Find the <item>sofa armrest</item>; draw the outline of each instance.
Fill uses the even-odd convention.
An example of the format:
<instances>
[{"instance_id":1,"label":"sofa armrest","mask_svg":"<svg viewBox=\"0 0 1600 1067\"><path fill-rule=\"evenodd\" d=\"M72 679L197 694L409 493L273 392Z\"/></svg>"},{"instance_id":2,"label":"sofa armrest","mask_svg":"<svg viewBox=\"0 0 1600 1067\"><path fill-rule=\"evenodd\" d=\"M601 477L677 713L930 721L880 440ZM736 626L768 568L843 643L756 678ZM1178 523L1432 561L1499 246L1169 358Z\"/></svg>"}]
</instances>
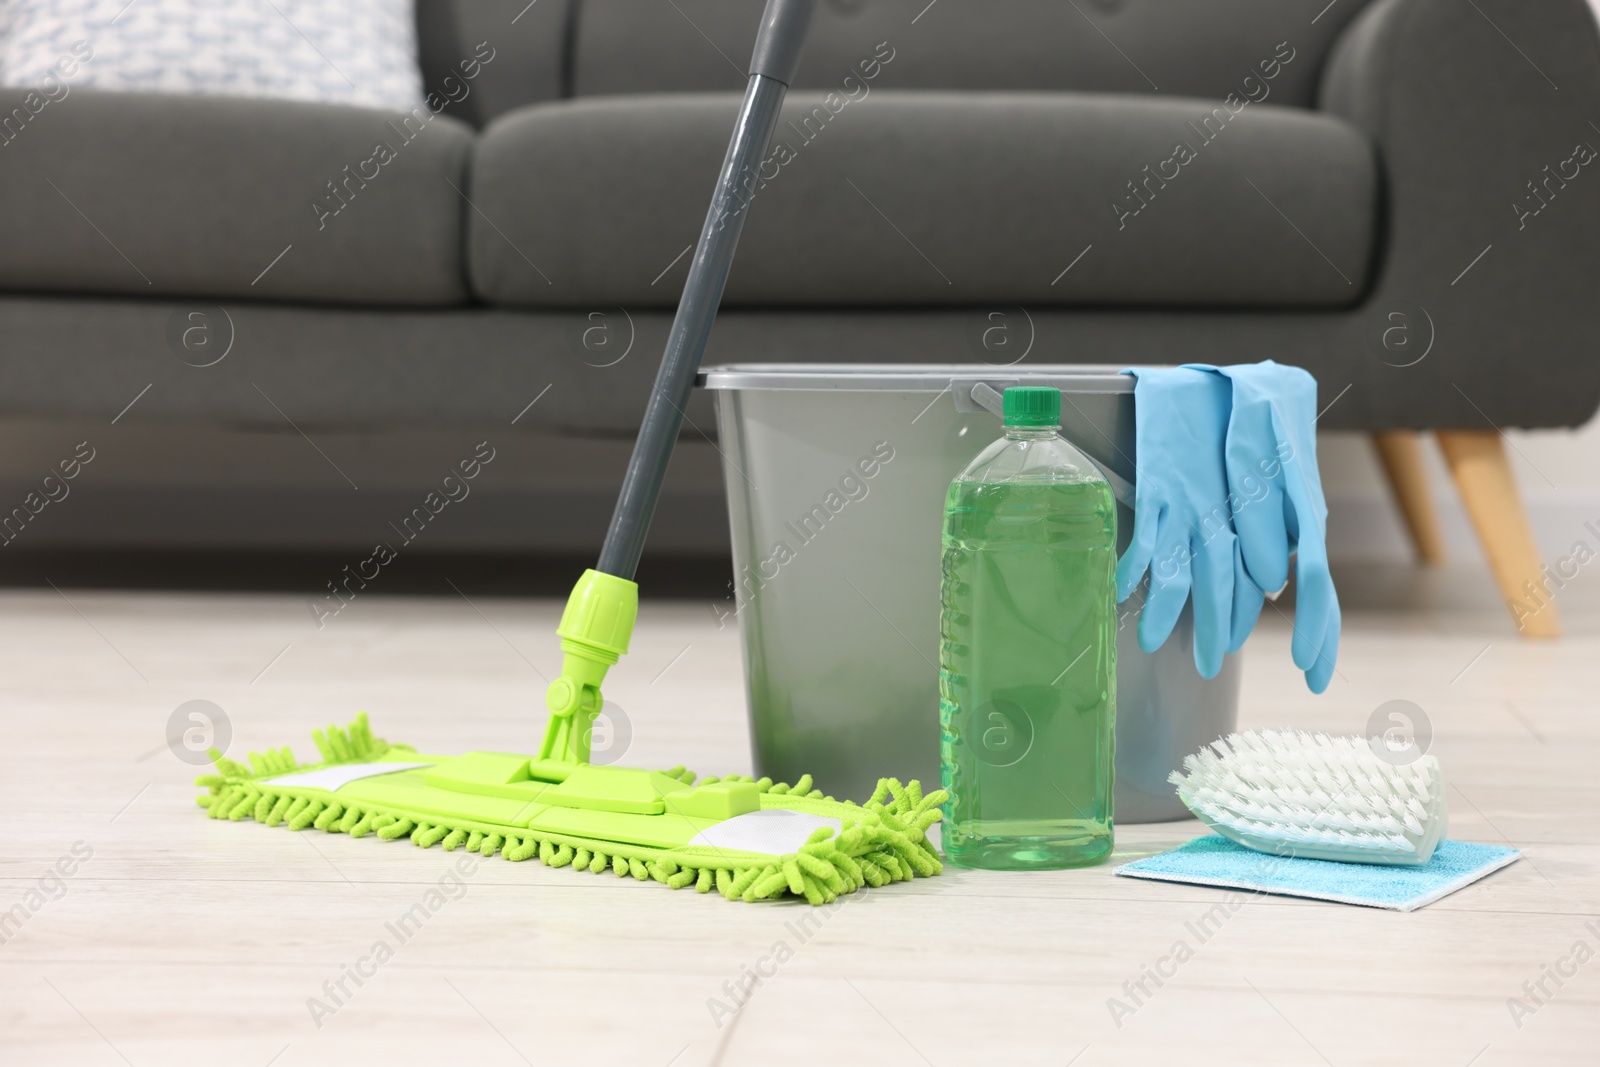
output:
<instances>
[{"instance_id":1,"label":"sofa armrest","mask_svg":"<svg viewBox=\"0 0 1600 1067\"><path fill-rule=\"evenodd\" d=\"M1374 288L1360 325L1369 357L1360 382L1369 425L1476 428L1581 424L1600 406L1600 362L1593 355L1600 329L1600 69L1600 35L1585 0L1378 0L1345 29L1323 72L1319 106L1365 130L1378 147L1386 189L1385 219Z\"/></svg>"}]
</instances>

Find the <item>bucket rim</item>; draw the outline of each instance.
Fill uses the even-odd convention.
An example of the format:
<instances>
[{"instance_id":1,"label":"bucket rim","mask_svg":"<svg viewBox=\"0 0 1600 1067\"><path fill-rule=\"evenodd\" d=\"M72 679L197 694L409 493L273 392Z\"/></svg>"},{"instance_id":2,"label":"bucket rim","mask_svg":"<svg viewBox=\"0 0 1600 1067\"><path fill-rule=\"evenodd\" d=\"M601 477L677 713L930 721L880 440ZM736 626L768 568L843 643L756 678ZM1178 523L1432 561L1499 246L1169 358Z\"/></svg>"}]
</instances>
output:
<instances>
[{"instance_id":1,"label":"bucket rim","mask_svg":"<svg viewBox=\"0 0 1600 1067\"><path fill-rule=\"evenodd\" d=\"M955 382L986 382L998 388L1004 384L1054 385L1066 392L1088 394L1122 394L1134 392L1135 378L1121 373L1122 366L1107 364L1038 364L1024 370L987 364L787 363L733 363L704 368L696 379L697 386L712 391L944 392Z\"/></svg>"}]
</instances>

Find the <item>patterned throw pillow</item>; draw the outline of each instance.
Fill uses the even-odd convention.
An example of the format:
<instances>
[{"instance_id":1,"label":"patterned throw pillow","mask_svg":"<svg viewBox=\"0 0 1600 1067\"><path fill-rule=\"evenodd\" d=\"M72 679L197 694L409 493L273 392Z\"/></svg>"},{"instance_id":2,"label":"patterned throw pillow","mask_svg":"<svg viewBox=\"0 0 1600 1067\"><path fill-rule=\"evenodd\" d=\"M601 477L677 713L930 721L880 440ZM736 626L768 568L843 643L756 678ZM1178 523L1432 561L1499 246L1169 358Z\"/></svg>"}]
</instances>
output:
<instances>
[{"instance_id":1,"label":"patterned throw pillow","mask_svg":"<svg viewBox=\"0 0 1600 1067\"><path fill-rule=\"evenodd\" d=\"M32 88L60 84L114 91L266 97L410 111L422 97L413 0L0 0L0 85Z\"/></svg>"}]
</instances>

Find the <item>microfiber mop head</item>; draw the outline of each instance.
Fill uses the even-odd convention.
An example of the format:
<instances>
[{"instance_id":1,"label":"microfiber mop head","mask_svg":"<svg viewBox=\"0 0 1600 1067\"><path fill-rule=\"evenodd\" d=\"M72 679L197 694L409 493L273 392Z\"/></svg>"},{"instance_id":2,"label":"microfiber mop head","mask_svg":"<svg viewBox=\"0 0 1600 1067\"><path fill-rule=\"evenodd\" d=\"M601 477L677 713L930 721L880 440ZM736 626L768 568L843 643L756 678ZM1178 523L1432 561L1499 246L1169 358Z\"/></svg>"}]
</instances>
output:
<instances>
[{"instance_id":1,"label":"microfiber mop head","mask_svg":"<svg viewBox=\"0 0 1600 1067\"><path fill-rule=\"evenodd\" d=\"M455 757L425 756L373 736L364 712L348 727L313 731L323 762L299 765L288 748L250 754L248 767L212 750L217 772L196 779L207 791L197 799L213 819L243 820L391 840L406 837L421 847L465 848L515 861L538 857L545 864L661 882L672 888L718 889L727 899L751 902L792 896L819 906L864 886L877 887L939 873L942 865L925 832L940 816L943 790L923 795L918 783L885 779L864 806L827 797L805 776L792 786L737 776L701 780L680 767L661 772L578 764L550 781L548 765L526 756L481 751Z\"/></svg>"}]
</instances>

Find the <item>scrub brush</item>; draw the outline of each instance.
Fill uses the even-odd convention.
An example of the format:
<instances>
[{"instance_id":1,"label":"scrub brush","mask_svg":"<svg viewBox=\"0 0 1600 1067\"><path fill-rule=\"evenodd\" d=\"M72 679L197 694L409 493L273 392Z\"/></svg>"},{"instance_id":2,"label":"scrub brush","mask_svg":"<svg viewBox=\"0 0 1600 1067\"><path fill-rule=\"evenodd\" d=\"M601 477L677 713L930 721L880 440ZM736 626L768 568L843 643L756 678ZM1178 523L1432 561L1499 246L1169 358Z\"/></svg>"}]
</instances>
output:
<instances>
[{"instance_id":1,"label":"scrub brush","mask_svg":"<svg viewBox=\"0 0 1600 1067\"><path fill-rule=\"evenodd\" d=\"M1283 731L1249 731L1222 738L1185 759L1184 770L1168 777L1186 806L1216 832L1248 848L1277 855L1370 864L1416 866L1426 864L1445 835L1448 823L1444 779L1437 758L1424 755L1407 764L1394 764L1377 754L1382 741Z\"/></svg>"}]
</instances>

